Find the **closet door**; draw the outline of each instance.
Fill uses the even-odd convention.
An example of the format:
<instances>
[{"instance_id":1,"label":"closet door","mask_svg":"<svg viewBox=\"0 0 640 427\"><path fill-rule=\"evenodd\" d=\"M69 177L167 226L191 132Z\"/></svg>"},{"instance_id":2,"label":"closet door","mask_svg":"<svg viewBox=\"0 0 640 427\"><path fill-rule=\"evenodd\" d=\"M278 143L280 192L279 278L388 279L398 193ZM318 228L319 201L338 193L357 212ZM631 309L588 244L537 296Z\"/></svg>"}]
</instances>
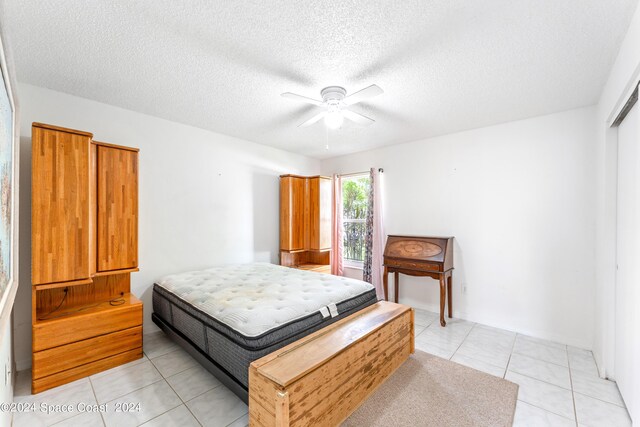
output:
<instances>
[{"instance_id":1,"label":"closet door","mask_svg":"<svg viewBox=\"0 0 640 427\"><path fill-rule=\"evenodd\" d=\"M138 262L138 152L130 149L102 145L98 144L97 151L97 268L99 272L137 268Z\"/></svg>"},{"instance_id":2,"label":"closet door","mask_svg":"<svg viewBox=\"0 0 640 427\"><path fill-rule=\"evenodd\" d=\"M38 171L32 174L32 284L64 282L90 278L89 238L90 217L89 213L90 183L90 148L91 134L58 130L44 125L34 124L32 132L32 171Z\"/></svg>"},{"instance_id":3,"label":"closet door","mask_svg":"<svg viewBox=\"0 0 640 427\"><path fill-rule=\"evenodd\" d=\"M620 125L618 131L618 188L617 211L617 260L615 338L615 379L633 420L640 421L640 343L640 252L640 105L636 104Z\"/></svg>"}]
</instances>

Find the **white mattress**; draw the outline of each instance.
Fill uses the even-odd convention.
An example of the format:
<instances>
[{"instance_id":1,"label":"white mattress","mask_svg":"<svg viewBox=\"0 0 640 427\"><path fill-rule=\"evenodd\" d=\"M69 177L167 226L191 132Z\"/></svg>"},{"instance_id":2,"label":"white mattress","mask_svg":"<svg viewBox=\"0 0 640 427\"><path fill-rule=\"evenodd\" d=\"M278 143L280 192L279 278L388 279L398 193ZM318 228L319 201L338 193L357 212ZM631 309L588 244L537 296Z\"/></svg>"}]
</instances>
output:
<instances>
[{"instance_id":1,"label":"white mattress","mask_svg":"<svg viewBox=\"0 0 640 427\"><path fill-rule=\"evenodd\" d=\"M247 337L256 337L290 322L320 311L326 315L329 311L327 306L345 301L360 295L373 289L373 285L359 280L284 267L266 263L227 265L203 270L169 275L155 283L196 308Z\"/></svg>"}]
</instances>

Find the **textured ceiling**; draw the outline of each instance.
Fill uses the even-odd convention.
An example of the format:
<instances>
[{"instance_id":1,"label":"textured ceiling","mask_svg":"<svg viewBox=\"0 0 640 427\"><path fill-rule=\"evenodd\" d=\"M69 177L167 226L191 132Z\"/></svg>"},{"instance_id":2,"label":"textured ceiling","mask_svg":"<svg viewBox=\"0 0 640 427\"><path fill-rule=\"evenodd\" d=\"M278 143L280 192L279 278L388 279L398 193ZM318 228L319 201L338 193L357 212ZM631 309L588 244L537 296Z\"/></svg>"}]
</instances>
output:
<instances>
[{"instance_id":1,"label":"textured ceiling","mask_svg":"<svg viewBox=\"0 0 640 427\"><path fill-rule=\"evenodd\" d=\"M346 1L247 1L113 0L109 1L63 0L3 0L5 30L15 58L18 80L299 153L322 158L564 110L596 103L638 0L536 0ZM308 128L296 128L297 124L314 114L314 108L278 96L287 91L317 98L322 87L339 84L352 92L374 83L383 88L385 93L352 109L375 119L377 123L365 128L347 122L338 131L327 131L322 121Z\"/></svg>"}]
</instances>

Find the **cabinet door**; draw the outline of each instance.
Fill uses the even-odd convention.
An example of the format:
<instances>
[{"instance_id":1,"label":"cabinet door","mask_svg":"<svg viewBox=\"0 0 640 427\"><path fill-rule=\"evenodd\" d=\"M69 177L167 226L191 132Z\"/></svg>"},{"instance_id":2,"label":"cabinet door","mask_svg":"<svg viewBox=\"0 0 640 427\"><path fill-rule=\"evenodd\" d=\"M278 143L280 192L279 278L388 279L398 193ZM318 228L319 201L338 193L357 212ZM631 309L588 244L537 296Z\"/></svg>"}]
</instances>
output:
<instances>
[{"instance_id":1,"label":"cabinet door","mask_svg":"<svg viewBox=\"0 0 640 427\"><path fill-rule=\"evenodd\" d=\"M288 176L286 177L281 177L280 186L281 193L280 196L280 218L281 250L289 251L304 250L307 237L307 225L306 223L308 219L306 197L306 179L301 177Z\"/></svg>"},{"instance_id":2,"label":"cabinet door","mask_svg":"<svg viewBox=\"0 0 640 427\"><path fill-rule=\"evenodd\" d=\"M52 283L90 278L89 245L90 150L91 136L41 128L34 125L32 135L32 284Z\"/></svg>"},{"instance_id":3,"label":"cabinet door","mask_svg":"<svg viewBox=\"0 0 640 427\"><path fill-rule=\"evenodd\" d=\"M309 243L308 248L311 250L326 250L331 248L331 213L332 195L331 180L323 177L314 177L308 179L309 183Z\"/></svg>"},{"instance_id":4,"label":"cabinet door","mask_svg":"<svg viewBox=\"0 0 640 427\"><path fill-rule=\"evenodd\" d=\"M97 268L99 272L135 268L138 264L138 153L135 151L99 145L97 157Z\"/></svg>"}]
</instances>

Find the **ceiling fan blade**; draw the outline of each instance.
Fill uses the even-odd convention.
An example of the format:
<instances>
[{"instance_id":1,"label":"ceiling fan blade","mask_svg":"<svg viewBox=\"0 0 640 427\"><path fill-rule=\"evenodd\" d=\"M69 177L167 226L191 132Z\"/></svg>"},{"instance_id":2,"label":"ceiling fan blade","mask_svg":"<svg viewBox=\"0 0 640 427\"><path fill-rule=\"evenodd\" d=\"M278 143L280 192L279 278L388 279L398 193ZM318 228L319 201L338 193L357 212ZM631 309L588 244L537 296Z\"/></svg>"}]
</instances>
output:
<instances>
[{"instance_id":1,"label":"ceiling fan blade","mask_svg":"<svg viewBox=\"0 0 640 427\"><path fill-rule=\"evenodd\" d=\"M344 109L346 110L342 110L344 117L358 124L363 125L369 125L375 122L375 120L355 112L348 110Z\"/></svg>"},{"instance_id":2,"label":"ceiling fan blade","mask_svg":"<svg viewBox=\"0 0 640 427\"><path fill-rule=\"evenodd\" d=\"M362 101L369 98L374 97L383 93L384 91L377 85L374 84L350 95L343 100L343 103L347 105L353 105Z\"/></svg>"},{"instance_id":3,"label":"ceiling fan blade","mask_svg":"<svg viewBox=\"0 0 640 427\"><path fill-rule=\"evenodd\" d=\"M327 113L326 114L326 111L318 114L312 117L299 125L297 126L300 127L306 127L311 125L324 118Z\"/></svg>"},{"instance_id":4,"label":"ceiling fan blade","mask_svg":"<svg viewBox=\"0 0 640 427\"><path fill-rule=\"evenodd\" d=\"M281 96L287 98L301 102L312 104L318 106L322 106L323 102L314 99L288 92L284 93L282 93Z\"/></svg>"}]
</instances>

